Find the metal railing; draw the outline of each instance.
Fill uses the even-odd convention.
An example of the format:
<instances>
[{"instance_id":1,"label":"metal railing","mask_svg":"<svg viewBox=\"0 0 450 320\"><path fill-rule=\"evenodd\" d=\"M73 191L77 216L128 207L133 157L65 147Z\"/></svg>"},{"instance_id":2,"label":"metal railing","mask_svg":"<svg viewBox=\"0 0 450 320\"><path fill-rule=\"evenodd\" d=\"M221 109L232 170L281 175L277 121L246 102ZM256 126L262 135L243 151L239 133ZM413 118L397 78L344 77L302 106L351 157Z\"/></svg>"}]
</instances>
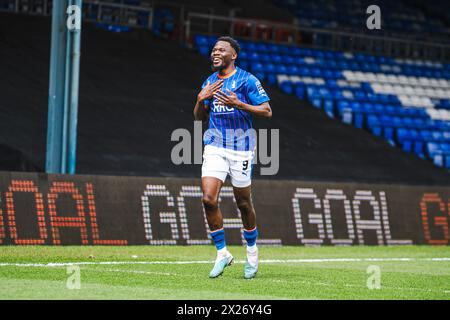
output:
<instances>
[{"instance_id":1,"label":"metal railing","mask_svg":"<svg viewBox=\"0 0 450 320\"><path fill-rule=\"evenodd\" d=\"M83 3L83 19L87 21L91 21L109 23L152 29L154 14L154 8L151 6L142 6L128 5L121 3L110 2L106 1L84 0ZM0 0L0 4L4 6L0 6L0 10L5 11L19 13L23 13L35 15L42 15L47 16L52 14L52 0L13 0L5 1ZM140 20L144 20L144 24Z\"/></svg>"},{"instance_id":2,"label":"metal railing","mask_svg":"<svg viewBox=\"0 0 450 320\"><path fill-rule=\"evenodd\" d=\"M303 27L292 24L279 23L261 20L239 18L190 12L185 22L185 41L192 41L193 34L218 35L228 34L232 36L244 39L299 45L307 47L345 51L354 51L380 55L419 59L450 61L450 45L421 41L417 41L391 37L377 36L347 32Z\"/></svg>"},{"instance_id":3,"label":"metal railing","mask_svg":"<svg viewBox=\"0 0 450 320\"><path fill-rule=\"evenodd\" d=\"M115 24L127 26L135 28L146 28L152 30L155 22L162 24L167 23L176 24L179 28L179 32L176 36L180 42L184 41L182 29L189 13L194 11L200 14L209 14L213 15L218 11L213 7L208 7L192 4L174 3L166 1L148 1L146 5L137 6L112 1L83 0L83 20L91 22L99 22ZM53 0L0 0L0 11L34 15L42 15L47 16L51 15ZM173 15L173 20L167 21L159 17L155 19L155 11L164 9L169 10ZM236 9L232 9L227 12L230 16L235 15Z\"/></svg>"},{"instance_id":4,"label":"metal railing","mask_svg":"<svg viewBox=\"0 0 450 320\"><path fill-rule=\"evenodd\" d=\"M25 13L34 14L47 15L51 12L51 8L49 8L50 0L0 0L0 11L5 11L19 13Z\"/></svg>"},{"instance_id":5,"label":"metal railing","mask_svg":"<svg viewBox=\"0 0 450 320\"><path fill-rule=\"evenodd\" d=\"M112 23L120 25L125 25L135 27L152 29L154 18L154 8L145 6L126 5L122 3L115 3L98 1L88 0L84 0L84 10L85 20L106 23Z\"/></svg>"},{"instance_id":6,"label":"metal railing","mask_svg":"<svg viewBox=\"0 0 450 320\"><path fill-rule=\"evenodd\" d=\"M185 43L191 43L193 34L221 35L228 34L239 38L289 44L300 45L307 47L345 51L363 52L373 54L407 58L446 61L450 61L450 45L444 44L385 36L380 36L325 29L302 27L294 24L278 23L270 21L240 18L236 18L234 10L230 10L228 16L214 14L214 8L160 1L153 1L147 6L137 6L114 2L90 0L84 0L83 10L84 20L98 22L109 23L153 30L155 19L155 9L168 8L173 14L175 23L180 27L178 39ZM0 0L0 11L5 11L41 15L51 15L52 0Z\"/></svg>"}]
</instances>

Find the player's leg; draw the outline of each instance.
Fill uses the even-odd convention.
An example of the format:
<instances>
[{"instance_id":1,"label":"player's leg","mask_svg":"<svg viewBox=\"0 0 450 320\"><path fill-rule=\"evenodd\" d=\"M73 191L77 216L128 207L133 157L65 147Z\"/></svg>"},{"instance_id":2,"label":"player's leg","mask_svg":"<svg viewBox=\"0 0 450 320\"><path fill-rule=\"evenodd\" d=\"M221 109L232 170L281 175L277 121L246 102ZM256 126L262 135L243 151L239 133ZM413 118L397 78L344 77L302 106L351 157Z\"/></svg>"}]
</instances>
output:
<instances>
[{"instance_id":1,"label":"player's leg","mask_svg":"<svg viewBox=\"0 0 450 320\"><path fill-rule=\"evenodd\" d=\"M256 215L255 210L252 203L251 196L251 187L250 185L246 187L239 187L233 186L233 190L237 205L241 213L242 220L244 228L244 230L252 230L256 228Z\"/></svg>"},{"instance_id":2,"label":"player's leg","mask_svg":"<svg viewBox=\"0 0 450 320\"><path fill-rule=\"evenodd\" d=\"M241 213L242 220L244 228L244 237L247 243L247 260L244 269L244 276L247 280L255 277L258 270L258 249L256 245L256 241L258 236L258 230L256 224L256 215L255 210L252 203L251 196L251 186L241 188L237 187L233 187L233 189L237 205Z\"/></svg>"},{"instance_id":3,"label":"player's leg","mask_svg":"<svg viewBox=\"0 0 450 320\"><path fill-rule=\"evenodd\" d=\"M202 200L206 215L207 220L210 230L210 234L215 244L217 251L217 255L214 267L211 271L209 277L214 278L220 276L223 272L225 268L233 263L233 257L226 247L225 235L223 227L223 219L222 214L218 205L218 201L220 190L223 184L223 181L217 178L208 176L204 176L202 179L202 184L203 196Z\"/></svg>"},{"instance_id":4,"label":"player's leg","mask_svg":"<svg viewBox=\"0 0 450 320\"><path fill-rule=\"evenodd\" d=\"M221 275L225 267L229 265L233 262L233 257L228 251L226 247L225 235L223 227L223 218L218 204L219 194L228 172L228 165L224 158L220 155L210 152L210 149L205 148L202 169L202 186L203 196L202 200L205 211L206 217L210 230L210 234L213 240L217 250L217 255L215 265L210 273L210 277L214 278Z\"/></svg>"},{"instance_id":5,"label":"player's leg","mask_svg":"<svg viewBox=\"0 0 450 320\"><path fill-rule=\"evenodd\" d=\"M206 217L211 232L218 230L223 228L223 218L218 204L218 200L220 191L223 184L223 181L215 177L208 176L204 176L202 179L202 188L203 194L202 201L204 209L205 209Z\"/></svg>"},{"instance_id":6,"label":"player's leg","mask_svg":"<svg viewBox=\"0 0 450 320\"><path fill-rule=\"evenodd\" d=\"M239 161L231 161L230 172L231 181L237 205L240 211L244 228L244 237L247 242L247 261L244 270L244 277L248 279L254 278L258 270L258 249L256 245L256 240L258 236L258 231L256 225L256 215L251 198L251 189L252 157Z\"/></svg>"}]
</instances>

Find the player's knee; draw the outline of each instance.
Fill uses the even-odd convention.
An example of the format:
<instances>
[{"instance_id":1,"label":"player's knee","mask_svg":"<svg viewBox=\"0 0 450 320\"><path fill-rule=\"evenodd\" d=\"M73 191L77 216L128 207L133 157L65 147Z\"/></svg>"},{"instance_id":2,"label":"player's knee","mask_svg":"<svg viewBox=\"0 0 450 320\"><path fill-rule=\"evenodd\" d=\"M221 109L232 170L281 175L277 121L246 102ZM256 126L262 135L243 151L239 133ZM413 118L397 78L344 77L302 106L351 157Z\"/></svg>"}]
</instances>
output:
<instances>
[{"instance_id":1,"label":"player's knee","mask_svg":"<svg viewBox=\"0 0 450 320\"><path fill-rule=\"evenodd\" d=\"M218 208L218 200L217 198L207 194L205 194L202 199L203 205L206 211L207 210L214 210Z\"/></svg>"},{"instance_id":2,"label":"player's knee","mask_svg":"<svg viewBox=\"0 0 450 320\"><path fill-rule=\"evenodd\" d=\"M237 205L242 214L248 214L252 212L253 211L252 202L246 199L245 200L241 200L237 201Z\"/></svg>"}]
</instances>

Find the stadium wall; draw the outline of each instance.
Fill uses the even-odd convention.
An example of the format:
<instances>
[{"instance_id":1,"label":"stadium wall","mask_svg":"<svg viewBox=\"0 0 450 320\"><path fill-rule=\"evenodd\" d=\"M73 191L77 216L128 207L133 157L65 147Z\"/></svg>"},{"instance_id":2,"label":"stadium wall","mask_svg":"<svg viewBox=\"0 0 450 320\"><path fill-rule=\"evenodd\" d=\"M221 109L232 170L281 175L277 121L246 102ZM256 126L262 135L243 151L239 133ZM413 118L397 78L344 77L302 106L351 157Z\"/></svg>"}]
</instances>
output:
<instances>
[{"instance_id":1,"label":"stadium wall","mask_svg":"<svg viewBox=\"0 0 450 320\"><path fill-rule=\"evenodd\" d=\"M79 175L61 175L37 173L0 172L0 245L186 245L211 244L201 200L200 179L161 178ZM420 186L314 182L304 181L256 180L252 186L260 236L259 243L275 245L388 245L411 244L449 245L450 189L444 186ZM225 220L227 243L236 245L243 244L240 214L235 204L231 187L227 181L221 193L220 203Z\"/></svg>"}]
</instances>

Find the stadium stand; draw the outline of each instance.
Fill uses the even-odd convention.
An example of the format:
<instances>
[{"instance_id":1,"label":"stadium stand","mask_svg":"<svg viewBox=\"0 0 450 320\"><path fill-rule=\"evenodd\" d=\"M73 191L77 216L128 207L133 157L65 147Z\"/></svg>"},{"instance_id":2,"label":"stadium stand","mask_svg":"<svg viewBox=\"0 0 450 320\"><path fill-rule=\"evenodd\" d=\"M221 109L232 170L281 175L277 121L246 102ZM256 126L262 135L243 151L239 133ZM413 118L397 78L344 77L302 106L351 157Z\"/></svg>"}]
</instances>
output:
<instances>
[{"instance_id":1,"label":"stadium stand","mask_svg":"<svg viewBox=\"0 0 450 320\"><path fill-rule=\"evenodd\" d=\"M336 117L348 124L352 124L358 128L363 128L385 139L392 145L396 145L408 152L412 152L422 158L428 158L437 165L450 168L450 162L446 161L450 155L450 64L416 60L404 60L381 56L353 53L338 52L248 41L241 41L242 49L238 63L242 68L250 70L259 78L271 84L277 84L284 92L295 95L300 99L306 99L317 108L322 109L332 118ZM199 35L194 40L201 54L208 55L215 36L210 37Z\"/></svg>"},{"instance_id":2,"label":"stadium stand","mask_svg":"<svg viewBox=\"0 0 450 320\"><path fill-rule=\"evenodd\" d=\"M77 173L86 174L199 177L200 165L177 166L171 163L170 154L175 142L170 142L171 132L178 127L193 131L192 110L200 85L210 72L208 61L196 53L180 47L178 43L150 35L146 30L135 28L125 33L108 32L89 22L83 25L79 118L78 127ZM312 181L351 181L384 183L435 184L449 184L450 175L447 171L417 157L390 146L388 142L369 133L331 118L310 104L309 100L299 100L295 95L286 95L286 84L278 89L278 77L261 76L248 58L248 69L262 77L272 100L274 115L272 120L255 119L255 127L280 129L280 171L273 179L300 179ZM44 167L45 152L50 30L50 17L22 16L18 20L15 14L0 13L0 60L9 62L4 66L0 80L3 95L0 104L0 142L20 150L40 168ZM277 73L291 75L284 72L295 65L276 63L278 56L273 62L277 67ZM329 80L346 81L342 70L334 70ZM333 99L333 116L339 117L338 109ZM245 52L250 52L251 42L244 43ZM303 59L307 65L312 61L305 54ZM239 62L246 61L243 54ZM259 45L274 48L267 44Z\"/></svg>"},{"instance_id":3,"label":"stadium stand","mask_svg":"<svg viewBox=\"0 0 450 320\"><path fill-rule=\"evenodd\" d=\"M288 0L273 0L276 5L292 13L299 25L307 27L344 30L349 31L356 31L360 33L374 34L374 30L365 29L367 16L366 9L371 5L375 4L380 8L382 21L382 29L376 31L375 35L389 35L406 37L422 40L427 40L431 37L436 41L447 43L450 39L450 29L448 25L448 14L450 7L448 2L439 0L431 1L394 1L380 0L375 3L372 1L350 0L308 0L304 1ZM437 13L437 7L447 15L447 16Z\"/></svg>"}]
</instances>

